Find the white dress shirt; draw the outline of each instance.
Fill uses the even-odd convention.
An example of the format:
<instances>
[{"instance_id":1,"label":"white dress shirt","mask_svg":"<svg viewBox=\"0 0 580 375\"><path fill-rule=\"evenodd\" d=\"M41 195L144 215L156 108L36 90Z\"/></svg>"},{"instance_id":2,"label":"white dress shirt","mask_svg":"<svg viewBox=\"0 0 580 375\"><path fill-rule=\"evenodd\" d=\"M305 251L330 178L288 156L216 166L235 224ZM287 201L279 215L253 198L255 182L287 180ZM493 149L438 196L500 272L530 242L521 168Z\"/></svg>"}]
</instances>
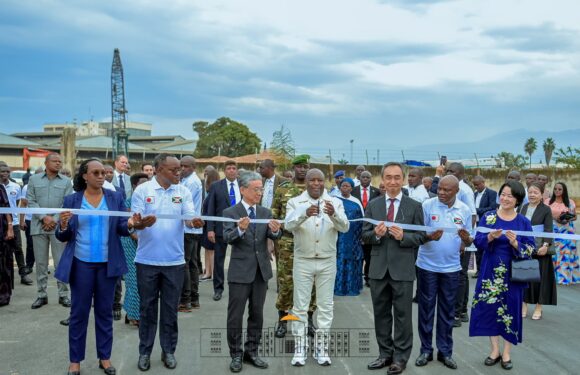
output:
<instances>
[{"instance_id":1,"label":"white dress shirt","mask_svg":"<svg viewBox=\"0 0 580 375\"><path fill-rule=\"evenodd\" d=\"M242 198L241 199L241 195L238 182L236 178L234 181L231 181L226 178L225 180L226 182L226 189L228 196L229 196L231 185L231 183L233 183L235 196L235 200L236 204L240 202Z\"/></svg>"},{"instance_id":2,"label":"white dress shirt","mask_svg":"<svg viewBox=\"0 0 580 375\"><path fill-rule=\"evenodd\" d=\"M394 222L397 216L403 194L402 191L393 199L395 199L394 204L394 216L393 220ZM388 214L389 208L391 204L390 198L386 193L385 195L386 205L386 210L388 216ZM385 219L386 221L386 216Z\"/></svg>"},{"instance_id":3,"label":"white dress shirt","mask_svg":"<svg viewBox=\"0 0 580 375\"><path fill-rule=\"evenodd\" d=\"M426 200L430 198L429 194L424 186L425 185L420 184L415 187L412 187L408 185L404 187L409 191L409 197L420 203L422 203Z\"/></svg>"},{"instance_id":4,"label":"white dress shirt","mask_svg":"<svg viewBox=\"0 0 580 375\"><path fill-rule=\"evenodd\" d=\"M201 181L194 171L191 175L181 180L180 184L187 188L190 192L192 196L194 211L194 215L197 217L201 217L202 199L202 185ZM184 229L185 233L198 234L203 234L203 228L190 228L184 225Z\"/></svg>"}]
</instances>

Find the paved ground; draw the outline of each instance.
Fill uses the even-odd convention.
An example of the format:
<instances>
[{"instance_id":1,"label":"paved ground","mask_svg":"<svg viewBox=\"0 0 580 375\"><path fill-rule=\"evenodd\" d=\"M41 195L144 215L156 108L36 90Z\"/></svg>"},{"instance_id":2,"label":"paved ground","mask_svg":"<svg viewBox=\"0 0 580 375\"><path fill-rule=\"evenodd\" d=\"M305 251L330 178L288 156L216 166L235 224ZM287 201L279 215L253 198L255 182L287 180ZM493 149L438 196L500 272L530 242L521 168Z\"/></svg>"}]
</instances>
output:
<instances>
[{"instance_id":1,"label":"paved ground","mask_svg":"<svg viewBox=\"0 0 580 375\"><path fill-rule=\"evenodd\" d=\"M67 329L59 324L59 320L67 317L69 310L57 304L55 280L51 277L49 287L49 304L38 310L31 310L30 305L35 297L35 287L17 285L10 305L0 309L0 375L65 374L68 363ZM558 288L559 306L545 308L544 318L540 321L524 320L524 343L513 350L514 374L580 374L580 359L578 355L578 313L580 306L580 286ZM386 371L368 372L365 365L376 356L377 350L372 327L372 307L369 291L366 287L359 297L336 297L334 326L342 342L336 349L340 353L333 355L332 367L322 368L310 358L304 368L295 368L289 365L291 354L284 353L285 345L292 346L290 341L268 338L267 359L270 365L268 370L258 370L245 365L242 373L253 374L277 373L282 374L343 374L386 373ZM160 351L157 343L153 355L151 374L167 374L228 373L229 360L225 340L227 290L220 302L211 301L212 291L211 283L201 283L201 309L192 313L182 313L179 318L180 330L177 353L178 366L174 371L166 370L159 361ZM456 372L446 369L436 361L420 369L412 365L420 347L416 333L412 361L405 374L501 374L505 372L498 366L489 369L482 364L488 353L488 340L484 338L469 338L465 326L454 330L455 357L460 368ZM120 375L141 373L136 367L137 355L137 329L119 321L114 324L114 344L112 360ZM87 341L87 359L82 365L82 374L101 374L96 358L92 317ZM265 326L271 336L276 316L274 308L275 283L271 281L265 312Z\"/></svg>"}]
</instances>

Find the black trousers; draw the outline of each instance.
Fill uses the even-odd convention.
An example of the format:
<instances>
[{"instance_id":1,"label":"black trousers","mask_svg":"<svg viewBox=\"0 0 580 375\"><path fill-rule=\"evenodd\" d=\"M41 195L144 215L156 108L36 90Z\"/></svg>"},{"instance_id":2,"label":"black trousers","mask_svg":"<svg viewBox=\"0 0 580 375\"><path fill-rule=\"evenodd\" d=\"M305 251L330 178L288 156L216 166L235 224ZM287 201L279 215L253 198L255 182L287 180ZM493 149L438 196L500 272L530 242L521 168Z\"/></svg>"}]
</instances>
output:
<instances>
[{"instance_id":1,"label":"black trousers","mask_svg":"<svg viewBox=\"0 0 580 375\"><path fill-rule=\"evenodd\" d=\"M407 362L411 354L413 341L412 313L413 281L396 281L391 278L388 271L384 279L370 279L370 285L374 316L375 329L376 337L379 348L379 356L382 358L391 358L397 362ZM393 332L393 320L394 322L394 335Z\"/></svg>"},{"instance_id":2,"label":"black trousers","mask_svg":"<svg viewBox=\"0 0 580 375\"><path fill-rule=\"evenodd\" d=\"M467 309L469 297L469 283L468 272L469 260L471 256L471 252L464 251L460 258L462 269L459 274L459 279L457 291L456 295L455 310L455 316L459 316L461 314L467 313Z\"/></svg>"},{"instance_id":3,"label":"black trousers","mask_svg":"<svg viewBox=\"0 0 580 375\"><path fill-rule=\"evenodd\" d=\"M227 245L224 241L222 236L215 236L216 241L214 245L214 261L213 278L213 282L214 292L223 292L225 280L224 267L226 255Z\"/></svg>"},{"instance_id":4,"label":"black trousers","mask_svg":"<svg viewBox=\"0 0 580 375\"><path fill-rule=\"evenodd\" d=\"M25 234L26 240L26 253L25 257L26 261L25 260L26 265L29 270L32 270L33 267L35 262L32 237L30 233L30 229L31 221L29 220L25 220L26 224Z\"/></svg>"},{"instance_id":5,"label":"black trousers","mask_svg":"<svg viewBox=\"0 0 580 375\"><path fill-rule=\"evenodd\" d=\"M13 227L14 237L12 240L7 241L7 243L13 253L21 276L26 274L26 264L22 247L22 242L20 228L18 225Z\"/></svg>"},{"instance_id":6,"label":"black trousers","mask_svg":"<svg viewBox=\"0 0 580 375\"><path fill-rule=\"evenodd\" d=\"M363 268L364 279L367 283L369 279L368 276L371 259L371 253L372 245L363 245L364 266L363 267Z\"/></svg>"},{"instance_id":7,"label":"black trousers","mask_svg":"<svg viewBox=\"0 0 580 375\"><path fill-rule=\"evenodd\" d=\"M419 277L418 310L418 331L421 342L421 353L433 354L432 338L433 334L435 311L437 309L436 343L438 351L441 355L446 357L452 355L453 347L453 340L452 336L455 307L455 302L458 284L459 271L448 273L441 273L433 272L418 268Z\"/></svg>"},{"instance_id":8,"label":"black trousers","mask_svg":"<svg viewBox=\"0 0 580 375\"><path fill-rule=\"evenodd\" d=\"M183 288L181 296L181 303L188 303L199 300L199 294L198 290L199 284L199 276L200 270L198 267L198 261L199 261L197 249L201 239L201 235L199 234L185 233L184 238L184 247L185 267Z\"/></svg>"},{"instance_id":9,"label":"black trousers","mask_svg":"<svg viewBox=\"0 0 580 375\"><path fill-rule=\"evenodd\" d=\"M258 267L254 282L246 284L228 282L229 292L227 320L227 339L231 357L241 356L245 352L253 356L257 355L258 347L261 339L263 323L263 310L268 286L267 281L264 280ZM246 304L248 304L247 332L243 351L242 348L242 330L243 318Z\"/></svg>"},{"instance_id":10,"label":"black trousers","mask_svg":"<svg viewBox=\"0 0 580 375\"><path fill-rule=\"evenodd\" d=\"M155 339L158 321L159 325L160 346L165 353L175 353L178 337L178 305L183 283L185 265L169 266L153 266L136 263L138 291L140 295L139 350L140 355L151 355Z\"/></svg>"}]
</instances>

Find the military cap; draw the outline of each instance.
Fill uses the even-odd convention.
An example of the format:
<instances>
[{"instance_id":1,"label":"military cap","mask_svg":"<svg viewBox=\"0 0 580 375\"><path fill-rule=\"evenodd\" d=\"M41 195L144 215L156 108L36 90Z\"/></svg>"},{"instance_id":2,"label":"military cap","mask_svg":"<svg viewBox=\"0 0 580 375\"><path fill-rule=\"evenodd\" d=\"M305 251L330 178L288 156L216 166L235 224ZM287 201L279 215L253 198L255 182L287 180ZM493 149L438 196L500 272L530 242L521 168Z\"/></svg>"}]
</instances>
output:
<instances>
[{"instance_id":1,"label":"military cap","mask_svg":"<svg viewBox=\"0 0 580 375\"><path fill-rule=\"evenodd\" d=\"M301 154L303 155L298 155L292 160L292 164L294 165L305 164L309 163L310 156L306 154Z\"/></svg>"}]
</instances>

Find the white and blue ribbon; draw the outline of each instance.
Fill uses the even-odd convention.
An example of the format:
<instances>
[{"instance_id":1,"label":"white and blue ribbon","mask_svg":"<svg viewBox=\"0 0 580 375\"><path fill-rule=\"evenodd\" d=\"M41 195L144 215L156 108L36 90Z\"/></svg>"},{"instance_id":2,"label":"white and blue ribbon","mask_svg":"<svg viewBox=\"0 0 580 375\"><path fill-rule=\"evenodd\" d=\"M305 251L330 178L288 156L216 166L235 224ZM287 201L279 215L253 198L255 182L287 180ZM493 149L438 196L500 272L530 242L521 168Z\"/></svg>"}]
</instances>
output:
<instances>
[{"instance_id":1,"label":"white and blue ribbon","mask_svg":"<svg viewBox=\"0 0 580 375\"><path fill-rule=\"evenodd\" d=\"M130 218L135 213L125 211L91 210L75 209L53 208L0 208L0 214L21 214L44 215L50 215L59 214L65 212L70 212L76 215L100 216L119 217L126 217ZM436 230L442 230L448 233L457 233L457 227L433 227L410 224L406 224L375 220L368 218L362 218L349 221L354 222L368 222L374 225L384 222L387 227L396 226L404 230L432 232ZM580 240L580 235L576 234L546 232L542 232L543 226L541 229L536 226L533 231L511 231L517 235L523 236L572 240ZM236 222L239 220L229 218L213 216L203 216L185 215L163 214L161 213L154 216L158 219L168 219L191 220L195 218L200 218L205 221L226 222ZM495 230L487 227L478 227L473 230L483 233L489 233ZM259 224L268 224L271 219L253 219L249 222ZM276 220L283 225L284 220ZM503 230L504 235L508 230Z\"/></svg>"}]
</instances>

